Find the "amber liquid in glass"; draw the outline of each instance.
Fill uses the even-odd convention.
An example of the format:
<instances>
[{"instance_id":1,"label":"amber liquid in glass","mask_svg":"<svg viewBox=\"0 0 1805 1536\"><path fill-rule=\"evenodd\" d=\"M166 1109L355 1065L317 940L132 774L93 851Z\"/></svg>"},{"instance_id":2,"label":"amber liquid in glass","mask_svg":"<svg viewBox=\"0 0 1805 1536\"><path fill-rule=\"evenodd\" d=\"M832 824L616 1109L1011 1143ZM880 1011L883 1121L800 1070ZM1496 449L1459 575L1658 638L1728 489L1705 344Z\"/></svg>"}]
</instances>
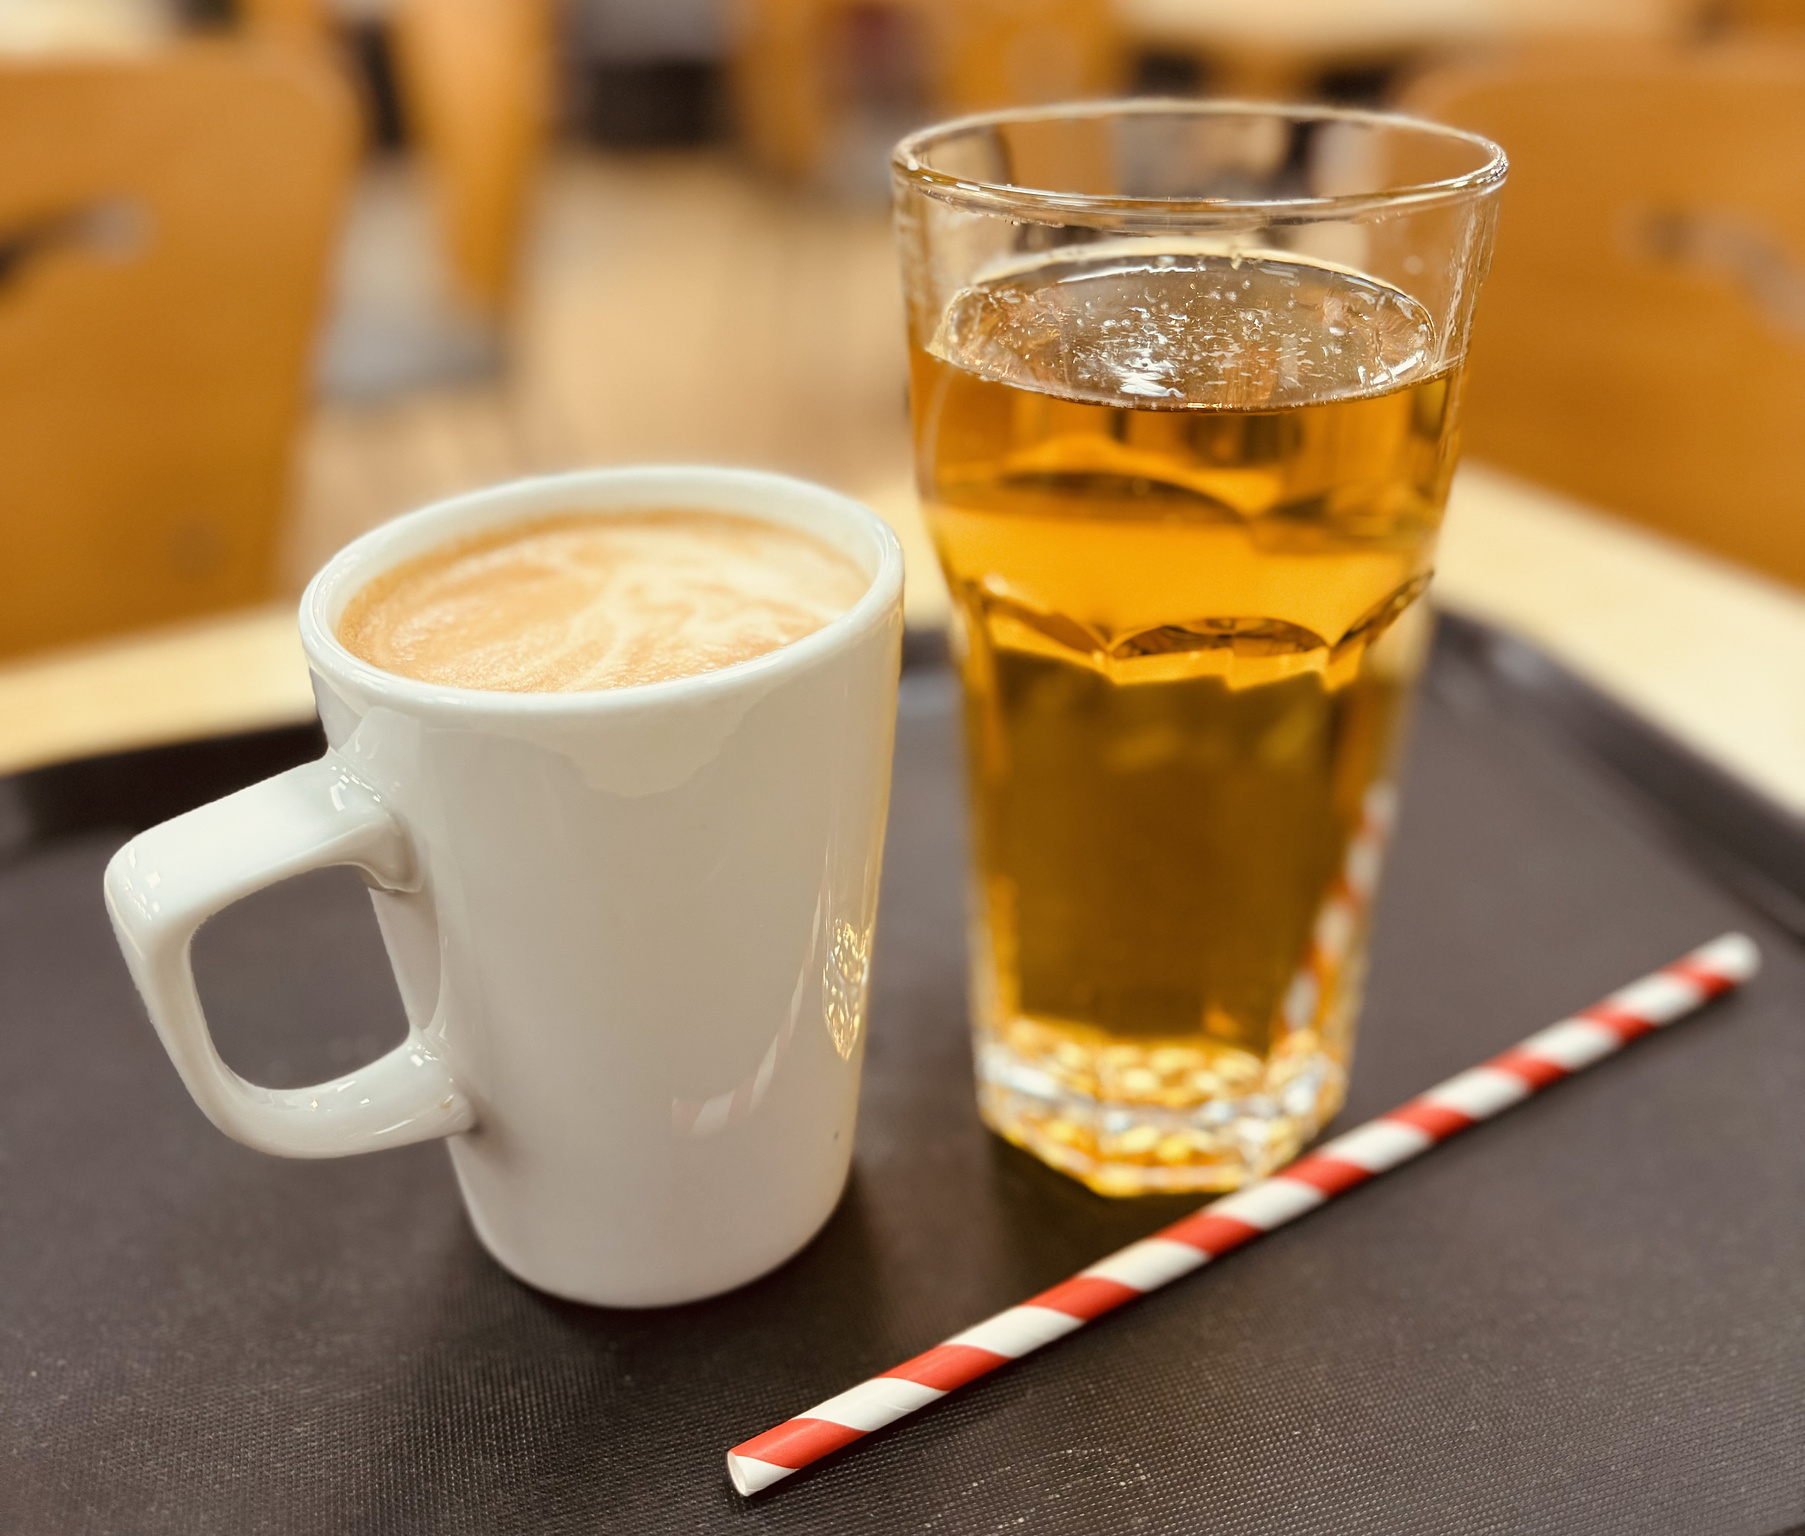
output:
<instances>
[{"instance_id":1,"label":"amber liquid in glass","mask_svg":"<svg viewBox=\"0 0 1805 1536\"><path fill-rule=\"evenodd\" d=\"M1394 739L1421 648L1417 617L1452 464L1457 375L1436 369L1430 318L1409 297L1366 278L1288 257L1097 245L1074 259L1024 266L961 292L911 363L919 479L957 612L975 839L973 994L981 1111L993 1129L1104 1193L1232 1188L1286 1161L1340 1105L1358 1002L1368 899L1384 840Z\"/></svg>"}]
</instances>

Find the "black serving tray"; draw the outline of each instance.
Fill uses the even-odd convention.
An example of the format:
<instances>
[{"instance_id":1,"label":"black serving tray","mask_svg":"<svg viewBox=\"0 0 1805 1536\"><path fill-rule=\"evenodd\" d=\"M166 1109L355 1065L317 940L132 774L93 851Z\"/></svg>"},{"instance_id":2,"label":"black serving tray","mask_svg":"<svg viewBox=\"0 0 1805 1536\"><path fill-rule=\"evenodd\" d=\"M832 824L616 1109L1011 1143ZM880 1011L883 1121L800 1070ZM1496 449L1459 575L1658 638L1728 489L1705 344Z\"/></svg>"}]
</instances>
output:
<instances>
[{"instance_id":1,"label":"black serving tray","mask_svg":"<svg viewBox=\"0 0 1805 1536\"><path fill-rule=\"evenodd\" d=\"M157 749L0 780L0 1531L59 1532L860 1532L1657 1533L1769 1536L1805 1523L1805 952L1805 829L1516 641L1445 618L1418 713L1346 1124L1371 1115L1728 927L1756 935L1767 966L1744 993L1328 1208L747 1502L729 1490L724 1449L1165 1223L1197 1202L1101 1200L982 1132L972 1108L962 963L962 827L952 678L918 647L905 677L859 1142L847 1197L818 1240L782 1270L726 1298L660 1313L597 1311L539 1296L493 1266L466 1227L444 1152L430 1145L333 1163L280 1162L236 1146L205 1124L161 1052L114 949L100 900L100 870L125 833L318 752L318 733L301 729ZM285 1086L340 1072L401 1036L401 1012L361 886L338 870L265 892L208 925L196 961L223 1052L247 1076Z\"/></svg>"}]
</instances>

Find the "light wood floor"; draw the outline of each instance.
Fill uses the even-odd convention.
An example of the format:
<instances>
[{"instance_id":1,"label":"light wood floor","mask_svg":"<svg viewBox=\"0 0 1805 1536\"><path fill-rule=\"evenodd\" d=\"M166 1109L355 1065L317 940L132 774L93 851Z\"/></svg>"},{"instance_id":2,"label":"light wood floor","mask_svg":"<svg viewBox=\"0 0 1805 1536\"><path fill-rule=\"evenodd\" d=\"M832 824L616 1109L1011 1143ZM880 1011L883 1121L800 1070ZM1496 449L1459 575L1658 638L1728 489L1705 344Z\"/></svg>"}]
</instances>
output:
<instances>
[{"instance_id":1,"label":"light wood floor","mask_svg":"<svg viewBox=\"0 0 1805 1536\"><path fill-rule=\"evenodd\" d=\"M909 455L901 306L888 216L882 210L850 210L775 190L714 156L572 157L554 165L547 182L505 382L431 390L378 406L324 405L303 450L297 511L284 563L294 587L348 539L387 517L449 493L528 473L621 462L700 461L780 469L862 496L906 479Z\"/></svg>"}]
</instances>

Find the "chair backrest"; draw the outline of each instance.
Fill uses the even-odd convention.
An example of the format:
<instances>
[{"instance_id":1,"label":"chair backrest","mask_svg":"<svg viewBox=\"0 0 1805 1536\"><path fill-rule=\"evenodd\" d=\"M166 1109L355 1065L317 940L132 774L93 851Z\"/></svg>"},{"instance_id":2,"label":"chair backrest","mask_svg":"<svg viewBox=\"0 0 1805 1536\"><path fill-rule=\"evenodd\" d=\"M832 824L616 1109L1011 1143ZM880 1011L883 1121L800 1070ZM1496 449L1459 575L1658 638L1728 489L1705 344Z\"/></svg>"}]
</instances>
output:
<instances>
[{"instance_id":1,"label":"chair backrest","mask_svg":"<svg viewBox=\"0 0 1805 1536\"><path fill-rule=\"evenodd\" d=\"M316 319L355 142L355 112L333 72L281 52L228 44L194 44L127 60L0 62L0 624L0 656L254 601L273 591L278 525L289 485L292 441L305 399Z\"/></svg>"},{"instance_id":2,"label":"chair backrest","mask_svg":"<svg viewBox=\"0 0 1805 1536\"><path fill-rule=\"evenodd\" d=\"M269 40L309 49L328 50L334 41L333 17L325 0L237 0L237 11L242 21L254 32Z\"/></svg>"},{"instance_id":3,"label":"chair backrest","mask_svg":"<svg viewBox=\"0 0 1805 1536\"><path fill-rule=\"evenodd\" d=\"M1406 97L1406 108L1491 135L1511 157L1494 265L1481 301L1469 368L1463 431L1465 451L1801 585L1805 578L1805 107L1805 49L1743 45L1562 51L1507 58L1422 79Z\"/></svg>"},{"instance_id":4,"label":"chair backrest","mask_svg":"<svg viewBox=\"0 0 1805 1536\"><path fill-rule=\"evenodd\" d=\"M1760 32L1777 29L1784 33L1805 31L1805 0L1710 0L1703 13L1707 23L1723 28L1731 28Z\"/></svg>"},{"instance_id":5,"label":"chair backrest","mask_svg":"<svg viewBox=\"0 0 1805 1536\"><path fill-rule=\"evenodd\" d=\"M546 146L554 82L551 9L548 0L399 0L391 18L405 118L426 162L448 265L462 297L479 312L498 317L511 300L532 186Z\"/></svg>"},{"instance_id":6,"label":"chair backrest","mask_svg":"<svg viewBox=\"0 0 1805 1536\"><path fill-rule=\"evenodd\" d=\"M795 178L833 180L847 149L876 166L868 180L887 196L886 150L897 134L935 119L995 108L1107 94L1123 82L1121 35L1107 0L828 0L732 0L735 98L740 136L756 161Z\"/></svg>"}]
</instances>

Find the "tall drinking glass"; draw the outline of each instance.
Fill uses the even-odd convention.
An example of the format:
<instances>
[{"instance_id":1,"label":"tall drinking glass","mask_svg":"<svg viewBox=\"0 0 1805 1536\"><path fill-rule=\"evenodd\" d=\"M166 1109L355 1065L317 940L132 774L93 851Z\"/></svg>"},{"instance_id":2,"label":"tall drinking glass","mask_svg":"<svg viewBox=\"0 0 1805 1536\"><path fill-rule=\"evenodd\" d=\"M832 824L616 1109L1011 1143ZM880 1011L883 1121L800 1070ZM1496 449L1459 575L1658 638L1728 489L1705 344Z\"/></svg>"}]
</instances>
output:
<instances>
[{"instance_id":1,"label":"tall drinking glass","mask_svg":"<svg viewBox=\"0 0 1805 1536\"><path fill-rule=\"evenodd\" d=\"M1291 1158L1342 1103L1359 1005L1371 899L1391 818L1398 730L1427 640L1423 596L1456 449L1462 364L1507 163L1498 147L1476 136L1399 117L1315 108L1137 100L996 114L926 129L899 145L892 166L909 317L918 486L955 601L954 649L963 675L974 842L971 961L979 1107L994 1130L1105 1194L1233 1187Z\"/></svg>"}]
</instances>

